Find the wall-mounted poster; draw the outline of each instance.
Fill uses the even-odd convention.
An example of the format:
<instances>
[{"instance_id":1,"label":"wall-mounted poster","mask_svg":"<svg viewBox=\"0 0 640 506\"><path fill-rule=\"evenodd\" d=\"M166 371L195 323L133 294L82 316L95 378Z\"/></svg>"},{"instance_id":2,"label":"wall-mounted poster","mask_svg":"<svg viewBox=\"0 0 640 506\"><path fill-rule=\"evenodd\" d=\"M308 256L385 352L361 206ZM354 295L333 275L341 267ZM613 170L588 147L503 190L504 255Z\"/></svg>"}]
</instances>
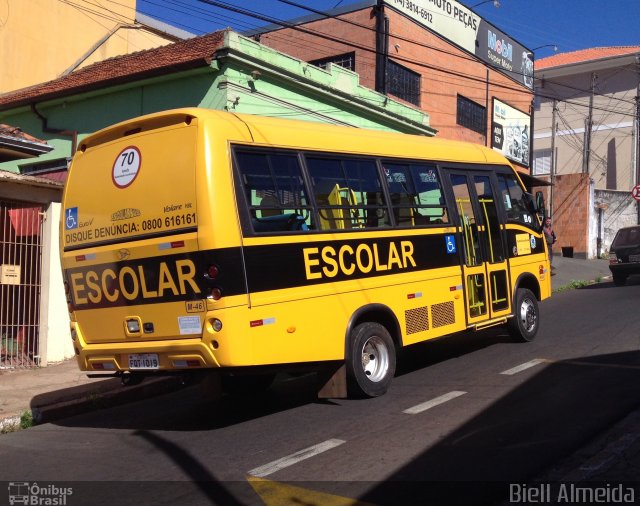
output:
<instances>
[{"instance_id":1,"label":"wall-mounted poster","mask_svg":"<svg viewBox=\"0 0 640 506\"><path fill-rule=\"evenodd\" d=\"M531 116L504 103L499 100L494 98L493 105L491 139L491 144L492 148L500 152L508 159L522 166L529 167L530 147L531 133Z\"/></svg>"}]
</instances>

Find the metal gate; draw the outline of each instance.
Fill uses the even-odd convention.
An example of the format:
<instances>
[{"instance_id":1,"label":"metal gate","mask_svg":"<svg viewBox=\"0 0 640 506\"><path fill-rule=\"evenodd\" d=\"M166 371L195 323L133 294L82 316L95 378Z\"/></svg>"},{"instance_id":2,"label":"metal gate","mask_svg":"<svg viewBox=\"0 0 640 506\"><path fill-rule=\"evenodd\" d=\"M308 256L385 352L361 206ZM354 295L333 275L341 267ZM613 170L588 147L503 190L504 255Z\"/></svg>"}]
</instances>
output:
<instances>
[{"instance_id":1,"label":"metal gate","mask_svg":"<svg viewBox=\"0 0 640 506\"><path fill-rule=\"evenodd\" d=\"M40 298L42 263L42 240L44 209L42 205L32 203L0 200L0 369L10 369L34 367L39 365L39 334Z\"/></svg>"}]
</instances>

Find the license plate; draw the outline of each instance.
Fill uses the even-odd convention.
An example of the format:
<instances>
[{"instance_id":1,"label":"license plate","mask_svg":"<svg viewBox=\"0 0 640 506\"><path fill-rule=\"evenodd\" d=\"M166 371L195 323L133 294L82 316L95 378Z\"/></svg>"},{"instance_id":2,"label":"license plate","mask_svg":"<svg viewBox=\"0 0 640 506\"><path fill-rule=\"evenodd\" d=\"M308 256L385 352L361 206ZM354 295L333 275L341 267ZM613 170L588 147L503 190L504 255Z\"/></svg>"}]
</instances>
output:
<instances>
[{"instance_id":1,"label":"license plate","mask_svg":"<svg viewBox=\"0 0 640 506\"><path fill-rule=\"evenodd\" d=\"M157 354L129 354L129 370L140 370L142 369L147 370L159 369L159 359Z\"/></svg>"},{"instance_id":2,"label":"license plate","mask_svg":"<svg viewBox=\"0 0 640 506\"><path fill-rule=\"evenodd\" d=\"M629 255L629 261L632 262L640 262L640 254L632 254L634 255Z\"/></svg>"}]
</instances>

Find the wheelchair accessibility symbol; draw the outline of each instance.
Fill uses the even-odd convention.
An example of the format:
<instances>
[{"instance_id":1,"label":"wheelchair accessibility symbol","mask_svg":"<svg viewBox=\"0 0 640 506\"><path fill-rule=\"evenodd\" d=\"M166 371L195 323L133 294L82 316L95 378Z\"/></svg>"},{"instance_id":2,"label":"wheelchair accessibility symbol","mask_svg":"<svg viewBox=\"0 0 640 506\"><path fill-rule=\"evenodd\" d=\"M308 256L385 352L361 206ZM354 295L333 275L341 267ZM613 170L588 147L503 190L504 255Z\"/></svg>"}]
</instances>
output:
<instances>
[{"instance_id":1,"label":"wheelchair accessibility symbol","mask_svg":"<svg viewBox=\"0 0 640 506\"><path fill-rule=\"evenodd\" d=\"M455 237L454 235L445 235L445 240L447 252L449 254L453 254L457 252Z\"/></svg>"},{"instance_id":2,"label":"wheelchair accessibility symbol","mask_svg":"<svg viewBox=\"0 0 640 506\"><path fill-rule=\"evenodd\" d=\"M78 209L79 208L76 207L67 209L65 221L65 229L68 230L78 228Z\"/></svg>"}]
</instances>

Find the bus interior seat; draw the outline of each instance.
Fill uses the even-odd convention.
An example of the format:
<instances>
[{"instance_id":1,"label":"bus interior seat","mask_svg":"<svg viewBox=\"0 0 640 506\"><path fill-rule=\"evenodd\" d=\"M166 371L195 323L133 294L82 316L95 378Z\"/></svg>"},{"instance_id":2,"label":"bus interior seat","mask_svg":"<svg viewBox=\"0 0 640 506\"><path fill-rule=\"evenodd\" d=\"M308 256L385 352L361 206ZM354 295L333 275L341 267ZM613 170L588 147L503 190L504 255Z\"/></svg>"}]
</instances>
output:
<instances>
[{"instance_id":1,"label":"bus interior seat","mask_svg":"<svg viewBox=\"0 0 640 506\"><path fill-rule=\"evenodd\" d=\"M302 230L305 231L309 230L304 217L296 213L286 213L284 214L279 214L262 218L253 218L252 221L254 232L278 232Z\"/></svg>"},{"instance_id":2,"label":"bus interior seat","mask_svg":"<svg viewBox=\"0 0 640 506\"><path fill-rule=\"evenodd\" d=\"M282 214L281 204L277 197L273 195L267 195L262 198L260 202L259 209L261 214L261 218L276 216Z\"/></svg>"}]
</instances>

